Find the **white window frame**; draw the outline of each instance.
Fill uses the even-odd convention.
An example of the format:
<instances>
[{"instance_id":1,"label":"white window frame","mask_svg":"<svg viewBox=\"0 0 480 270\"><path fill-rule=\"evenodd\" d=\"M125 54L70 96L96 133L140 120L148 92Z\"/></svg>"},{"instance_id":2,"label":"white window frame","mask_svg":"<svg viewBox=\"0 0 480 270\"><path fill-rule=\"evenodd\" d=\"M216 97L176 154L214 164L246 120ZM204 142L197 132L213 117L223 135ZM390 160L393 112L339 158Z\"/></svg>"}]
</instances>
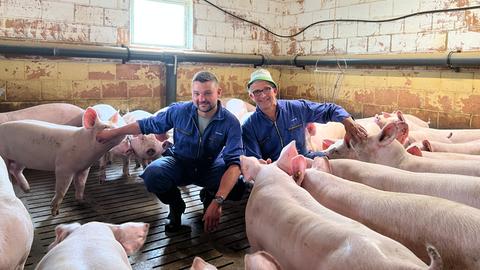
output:
<instances>
[{"instance_id":1,"label":"white window frame","mask_svg":"<svg viewBox=\"0 0 480 270\"><path fill-rule=\"evenodd\" d=\"M184 38L185 42L183 46L177 46L165 44L153 44L137 42L134 41L134 12L135 0L130 0L130 43L132 46L136 46L157 47L164 48L187 49L191 49L193 46L193 13L192 0L146 0L149 1L170 4L174 4L183 5L185 8L184 21L185 19L185 26L184 30L185 36Z\"/></svg>"}]
</instances>

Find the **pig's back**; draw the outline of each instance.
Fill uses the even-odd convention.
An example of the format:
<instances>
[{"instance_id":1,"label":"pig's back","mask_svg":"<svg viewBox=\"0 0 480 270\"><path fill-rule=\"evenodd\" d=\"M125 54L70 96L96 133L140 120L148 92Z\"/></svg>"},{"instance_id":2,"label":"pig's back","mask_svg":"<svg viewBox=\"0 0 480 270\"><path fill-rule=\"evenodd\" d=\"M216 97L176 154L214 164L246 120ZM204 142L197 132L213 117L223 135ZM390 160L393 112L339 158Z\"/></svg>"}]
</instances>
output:
<instances>
[{"instance_id":1,"label":"pig's back","mask_svg":"<svg viewBox=\"0 0 480 270\"><path fill-rule=\"evenodd\" d=\"M0 113L0 123L9 121L28 120L26 119L44 121L58 124L75 126L79 127L82 126L82 119L84 111L83 109L77 106L71 104L63 103L52 103L48 104L44 104L23 109L4 113Z\"/></svg>"},{"instance_id":2,"label":"pig's back","mask_svg":"<svg viewBox=\"0 0 480 270\"><path fill-rule=\"evenodd\" d=\"M123 118L127 124L129 124L141 119L147 118L151 116L153 116L153 114L143 110L135 110L124 115Z\"/></svg>"}]
</instances>

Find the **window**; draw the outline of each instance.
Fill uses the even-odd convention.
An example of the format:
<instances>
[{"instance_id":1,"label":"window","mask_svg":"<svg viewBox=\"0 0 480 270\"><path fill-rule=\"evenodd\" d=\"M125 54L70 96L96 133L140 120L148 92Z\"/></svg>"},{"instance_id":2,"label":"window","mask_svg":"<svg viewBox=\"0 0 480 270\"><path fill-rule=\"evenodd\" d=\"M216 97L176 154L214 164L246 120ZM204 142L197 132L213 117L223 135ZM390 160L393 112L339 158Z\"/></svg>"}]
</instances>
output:
<instances>
[{"instance_id":1,"label":"window","mask_svg":"<svg viewBox=\"0 0 480 270\"><path fill-rule=\"evenodd\" d=\"M131 17L131 45L140 45L164 47L183 48L192 48L192 0L132 0Z\"/></svg>"}]
</instances>

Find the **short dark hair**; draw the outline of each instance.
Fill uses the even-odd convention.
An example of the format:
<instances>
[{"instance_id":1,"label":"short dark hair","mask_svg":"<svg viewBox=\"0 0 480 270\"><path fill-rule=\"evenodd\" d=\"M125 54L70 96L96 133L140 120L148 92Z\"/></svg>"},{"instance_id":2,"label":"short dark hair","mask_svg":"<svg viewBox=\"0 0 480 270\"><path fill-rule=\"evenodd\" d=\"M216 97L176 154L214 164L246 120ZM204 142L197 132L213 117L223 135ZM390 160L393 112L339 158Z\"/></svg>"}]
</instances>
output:
<instances>
[{"instance_id":1,"label":"short dark hair","mask_svg":"<svg viewBox=\"0 0 480 270\"><path fill-rule=\"evenodd\" d=\"M216 76L212 72L206 71L199 71L193 76L192 83L196 81L203 83L206 82L212 81L218 84L218 80Z\"/></svg>"}]
</instances>

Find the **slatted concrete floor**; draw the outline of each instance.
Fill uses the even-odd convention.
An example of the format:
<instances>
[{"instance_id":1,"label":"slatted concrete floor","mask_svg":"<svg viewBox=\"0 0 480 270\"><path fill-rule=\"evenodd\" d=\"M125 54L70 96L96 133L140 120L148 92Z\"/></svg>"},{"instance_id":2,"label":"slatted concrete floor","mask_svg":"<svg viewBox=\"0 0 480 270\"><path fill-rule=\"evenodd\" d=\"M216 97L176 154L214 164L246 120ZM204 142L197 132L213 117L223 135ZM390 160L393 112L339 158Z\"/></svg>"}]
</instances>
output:
<instances>
[{"instance_id":1,"label":"slatted concrete floor","mask_svg":"<svg viewBox=\"0 0 480 270\"><path fill-rule=\"evenodd\" d=\"M85 203L81 204L74 199L74 186L71 186L61 206L59 215L53 218L50 214L50 202L54 194L54 173L29 170L24 171L31 188L31 192L26 194L16 188L17 194L25 204L32 218L35 229L35 237L31 252L26 264L26 269L33 269L47 251L48 246L55 238L54 227L62 223L98 221L113 223L120 223L132 221L150 223L150 229L146 242L141 250L129 258L133 269L187 269L191 266L194 256L199 256L220 269L244 269L243 257L245 253L249 251L249 245L245 235L244 212L247 199L237 202L227 202L224 207L220 227L216 232L208 234L203 232L202 217L203 206L199 199L200 188L192 185L181 193L188 207L182 221L187 226L177 233L165 234L164 225L167 221L168 207L160 202L156 197L146 191L140 178L136 177L142 170L131 167L132 176L127 179L121 176L121 165L115 163L108 168L107 175L107 182L103 184L98 184L98 170L94 167L90 172L85 191Z\"/></svg>"}]
</instances>

